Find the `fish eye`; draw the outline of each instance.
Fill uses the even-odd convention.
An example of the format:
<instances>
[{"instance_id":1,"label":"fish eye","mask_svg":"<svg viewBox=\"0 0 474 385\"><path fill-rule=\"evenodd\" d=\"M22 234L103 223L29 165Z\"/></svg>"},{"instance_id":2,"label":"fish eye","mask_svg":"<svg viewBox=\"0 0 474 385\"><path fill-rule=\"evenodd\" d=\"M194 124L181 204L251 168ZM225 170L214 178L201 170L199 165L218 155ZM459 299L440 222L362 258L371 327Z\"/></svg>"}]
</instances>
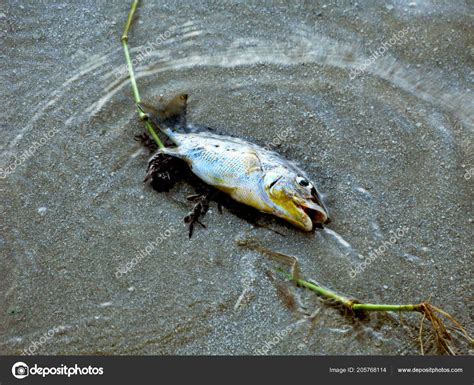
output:
<instances>
[{"instance_id":1,"label":"fish eye","mask_svg":"<svg viewBox=\"0 0 474 385\"><path fill-rule=\"evenodd\" d=\"M311 186L311 184L308 180L304 178L299 176L299 177L296 178L297 183L302 186L305 187Z\"/></svg>"}]
</instances>

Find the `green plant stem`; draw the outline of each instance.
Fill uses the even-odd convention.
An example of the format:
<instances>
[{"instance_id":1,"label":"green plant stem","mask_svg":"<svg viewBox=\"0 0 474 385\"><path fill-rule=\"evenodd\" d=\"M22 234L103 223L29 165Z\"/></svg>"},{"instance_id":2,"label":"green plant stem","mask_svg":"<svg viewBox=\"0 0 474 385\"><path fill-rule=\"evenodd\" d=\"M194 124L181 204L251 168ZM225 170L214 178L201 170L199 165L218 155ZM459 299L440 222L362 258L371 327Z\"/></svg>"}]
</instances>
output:
<instances>
[{"instance_id":1,"label":"green plant stem","mask_svg":"<svg viewBox=\"0 0 474 385\"><path fill-rule=\"evenodd\" d=\"M427 318L432 326L432 332L437 342L438 347L448 354L456 354L450 343L451 339L444 322L440 317L441 314L457 331L462 333L471 346L474 342L464 327L453 317L447 312L432 305L428 302L424 302L417 304L406 304L402 305L361 303L357 300L348 298L318 284L301 279L295 258L291 256L269 250L259 245L257 241L253 239L241 239L236 242L239 246L258 251L270 258L278 261L283 264L292 266L291 273L276 267L276 271L299 286L309 289L326 298L331 298L351 311L383 311L406 312L418 312L422 314L419 332L419 337L421 352L424 355L423 338L423 323Z\"/></svg>"},{"instance_id":2,"label":"green plant stem","mask_svg":"<svg viewBox=\"0 0 474 385\"><path fill-rule=\"evenodd\" d=\"M128 46L128 32L130 28L133 18L133 16L138 6L139 0L134 0L131 6L125 26L121 39L122 46L124 50L126 60L135 101L136 104L140 103L141 101L137 85L132 63ZM137 108L140 117L145 123L146 128L157 144L161 148L165 147L159 138L152 125L147 119L146 114L145 114Z\"/></svg>"},{"instance_id":3,"label":"green plant stem","mask_svg":"<svg viewBox=\"0 0 474 385\"><path fill-rule=\"evenodd\" d=\"M307 288L325 297L333 299L344 305L352 310L377 311L421 311L421 306L412 304L404 305L381 304L359 303L356 301L340 295L333 291L324 287L320 286L302 279L295 279L296 283L300 286ZM279 269L278 270L279 272L289 279L293 278L291 274Z\"/></svg>"},{"instance_id":4,"label":"green plant stem","mask_svg":"<svg viewBox=\"0 0 474 385\"><path fill-rule=\"evenodd\" d=\"M351 306L353 310L378 311L420 311L421 309L418 304L413 305L413 304L400 305L384 304L357 303L355 303Z\"/></svg>"}]
</instances>

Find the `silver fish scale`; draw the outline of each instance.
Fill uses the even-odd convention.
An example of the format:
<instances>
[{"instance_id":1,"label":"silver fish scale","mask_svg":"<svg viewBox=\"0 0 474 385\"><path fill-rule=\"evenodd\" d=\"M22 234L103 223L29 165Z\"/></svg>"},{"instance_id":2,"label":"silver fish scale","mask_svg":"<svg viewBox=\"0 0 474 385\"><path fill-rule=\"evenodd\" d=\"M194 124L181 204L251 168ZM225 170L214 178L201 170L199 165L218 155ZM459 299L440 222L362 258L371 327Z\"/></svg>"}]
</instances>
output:
<instances>
[{"instance_id":1,"label":"silver fish scale","mask_svg":"<svg viewBox=\"0 0 474 385\"><path fill-rule=\"evenodd\" d=\"M179 147L176 155L181 154L185 158L192 162L201 155L210 162L220 163L223 172L228 174L228 167L239 172L243 172L242 165L243 157L250 152L254 152L258 158L263 171L266 171L280 167L292 170L301 175L306 177L306 174L293 163L282 158L278 153L268 150L257 145L238 138L213 134L206 132L186 134L174 134Z\"/></svg>"},{"instance_id":2,"label":"silver fish scale","mask_svg":"<svg viewBox=\"0 0 474 385\"><path fill-rule=\"evenodd\" d=\"M258 178L264 177L261 172L249 172L252 171L261 171L260 167L261 163L254 147L243 141L234 140L235 138L217 136L210 134L197 133L197 134L177 134L178 148L164 150L172 155L177 156L187 161L194 173L204 181L210 185L231 188L237 187L247 189L254 188Z\"/></svg>"}]
</instances>

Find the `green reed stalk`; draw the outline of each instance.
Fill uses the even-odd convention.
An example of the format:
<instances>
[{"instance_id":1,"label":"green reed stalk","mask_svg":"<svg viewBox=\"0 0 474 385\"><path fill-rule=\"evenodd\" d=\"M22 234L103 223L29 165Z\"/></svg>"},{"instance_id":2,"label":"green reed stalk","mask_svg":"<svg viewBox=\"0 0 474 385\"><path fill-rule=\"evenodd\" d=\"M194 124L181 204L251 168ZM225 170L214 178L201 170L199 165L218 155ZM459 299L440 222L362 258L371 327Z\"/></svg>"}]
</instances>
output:
<instances>
[{"instance_id":1,"label":"green reed stalk","mask_svg":"<svg viewBox=\"0 0 474 385\"><path fill-rule=\"evenodd\" d=\"M377 311L415 311L422 312L420 303L415 305L411 304L400 305L388 304L382 304L360 303L343 296L329 289L303 279L296 279L295 281L299 286L304 287L313 291L324 297L333 299L352 310ZM278 270L281 274L290 279L293 279L291 274L280 269Z\"/></svg>"},{"instance_id":2,"label":"green reed stalk","mask_svg":"<svg viewBox=\"0 0 474 385\"><path fill-rule=\"evenodd\" d=\"M132 63L128 46L128 32L132 23L133 17L138 5L139 0L134 0L131 6L122 36L121 41L124 51L128 69L133 92L136 105L141 102L141 101L136 81ZM137 108L140 118L143 120L148 131L155 141L160 149L165 147L159 138L152 125L147 119L146 114L145 114Z\"/></svg>"}]
</instances>

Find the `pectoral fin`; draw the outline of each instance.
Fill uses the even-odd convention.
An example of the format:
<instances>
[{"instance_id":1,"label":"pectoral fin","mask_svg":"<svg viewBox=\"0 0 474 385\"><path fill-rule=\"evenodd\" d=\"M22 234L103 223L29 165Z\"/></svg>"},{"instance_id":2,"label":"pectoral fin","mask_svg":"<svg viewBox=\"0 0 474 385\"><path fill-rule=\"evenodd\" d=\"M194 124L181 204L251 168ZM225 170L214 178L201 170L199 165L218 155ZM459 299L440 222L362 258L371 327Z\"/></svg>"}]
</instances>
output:
<instances>
[{"instance_id":1,"label":"pectoral fin","mask_svg":"<svg viewBox=\"0 0 474 385\"><path fill-rule=\"evenodd\" d=\"M246 151L244 156L245 166L248 174L258 171L262 171L262 165L260 160L255 150L249 150L247 151Z\"/></svg>"}]
</instances>

